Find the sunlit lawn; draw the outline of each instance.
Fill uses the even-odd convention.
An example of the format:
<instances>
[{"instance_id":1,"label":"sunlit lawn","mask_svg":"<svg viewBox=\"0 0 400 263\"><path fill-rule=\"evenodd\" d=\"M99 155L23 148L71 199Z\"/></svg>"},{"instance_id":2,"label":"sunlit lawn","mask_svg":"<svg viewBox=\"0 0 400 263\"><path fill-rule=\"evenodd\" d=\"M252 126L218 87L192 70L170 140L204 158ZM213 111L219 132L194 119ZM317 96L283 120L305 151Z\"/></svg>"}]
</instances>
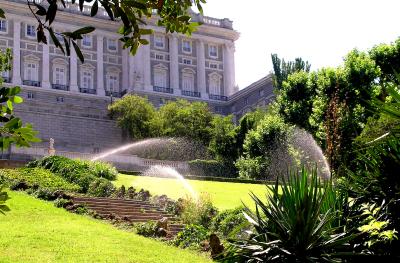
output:
<instances>
[{"instance_id":1,"label":"sunlit lawn","mask_svg":"<svg viewBox=\"0 0 400 263\"><path fill-rule=\"evenodd\" d=\"M168 262L172 263L179 262L183 263L192 262L212 262L210 260L193 252L166 245L161 242L139 236L127 231L120 230L108 223L93 219L87 216L83 216L70 213L63 209L54 207L52 203L39 200L20 192L10 192L11 199L7 203L11 210L6 216L0 215L0 262L41 262L108 262L163 263Z\"/></svg>"},{"instance_id":2,"label":"sunlit lawn","mask_svg":"<svg viewBox=\"0 0 400 263\"><path fill-rule=\"evenodd\" d=\"M219 182L192 180L187 180L194 190L200 193L205 192L210 195L215 206L222 210L227 209L234 208L241 205L242 201L248 205L252 205L251 197L249 196L250 190L260 197L264 197L266 192L266 186L261 184L252 184ZM118 186L125 185L125 187L133 186L138 190L142 188L150 191L154 195L158 195L165 194L173 199L177 199L189 194L189 192L178 180L166 178L161 178L141 176L135 176L120 174L115 184Z\"/></svg>"}]
</instances>

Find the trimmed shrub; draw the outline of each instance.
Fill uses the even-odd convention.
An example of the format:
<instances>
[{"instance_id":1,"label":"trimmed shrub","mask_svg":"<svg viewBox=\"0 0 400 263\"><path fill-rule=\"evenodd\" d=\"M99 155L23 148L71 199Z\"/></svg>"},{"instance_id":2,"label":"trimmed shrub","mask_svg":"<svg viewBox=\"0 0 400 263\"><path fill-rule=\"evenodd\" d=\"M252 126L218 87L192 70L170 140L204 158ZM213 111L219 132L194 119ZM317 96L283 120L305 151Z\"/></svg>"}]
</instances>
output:
<instances>
[{"instance_id":1,"label":"trimmed shrub","mask_svg":"<svg viewBox=\"0 0 400 263\"><path fill-rule=\"evenodd\" d=\"M157 232L158 228L157 222L153 221L147 221L149 222L142 223L138 223L134 225L134 229L136 230L136 234L141 235L147 237L156 237Z\"/></svg>"},{"instance_id":2,"label":"trimmed shrub","mask_svg":"<svg viewBox=\"0 0 400 263\"><path fill-rule=\"evenodd\" d=\"M26 185L26 188L35 188L33 189L42 188L49 190L47 191L52 191L61 190L73 192L78 192L82 189L78 185L69 182L63 178L45 169L41 168L20 168L18 169L4 169L0 170L0 180L6 182L10 185L19 185L23 184Z\"/></svg>"},{"instance_id":3,"label":"trimmed shrub","mask_svg":"<svg viewBox=\"0 0 400 263\"><path fill-rule=\"evenodd\" d=\"M173 241L173 244L181 248L199 248L201 244L201 242L207 240L208 238L208 234L207 229L200 225L193 225L193 224L185 227L185 229L178 233L178 234Z\"/></svg>"},{"instance_id":4,"label":"trimmed shrub","mask_svg":"<svg viewBox=\"0 0 400 263\"><path fill-rule=\"evenodd\" d=\"M117 175L117 171L111 165L101 162L94 162L78 160L73 160L65 157L59 156L49 156L41 159L33 161L27 164L28 167L42 167L51 171L58 174L63 177L68 181L72 183L78 184L82 188L82 192L86 193L89 189L90 184L98 178L115 179Z\"/></svg>"},{"instance_id":5,"label":"trimmed shrub","mask_svg":"<svg viewBox=\"0 0 400 263\"><path fill-rule=\"evenodd\" d=\"M222 236L230 238L236 237L236 235L241 233L243 229L244 229L248 226L248 222L244 216L243 211L244 213L244 208L240 207L239 208L227 210L221 212L213 218L210 229L214 232L220 233Z\"/></svg>"},{"instance_id":6,"label":"trimmed shrub","mask_svg":"<svg viewBox=\"0 0 400 263\"><path fill-rule=\"evenodd\" d=\"M116 190L116 189L113 184L109 181L103 178L96 178L95 180L90 183L87 193L90 195L97 197L110 197Z\"/></svg>"},{"instance_id":7,"label":"trimmed shrub","mask_svg":"<svg viewBox=\"0 0 400 263\"><path fill-rule=\"evenodd\" d=\"M182 209L181 218L184 224L196 224L208 228L210 224L212 219L217 213L217 208L213 206L210 196L203 193L197 198L197 200L191 197L187 197L183 199L180 199Z\"/></svg>"},{"instance_id":8,"label":"trimmed shrub","mask_svg":"<svg viewBox=\"0 0 400 263\"><path fill-rule=\"evenodd\" d=\"M191 174L199 176L214 177L218 177L233 178L237 177L237 171L233 165L230 165L219 161L213 160L194 160L188 162Z\"/></svg>"}]
</instances>

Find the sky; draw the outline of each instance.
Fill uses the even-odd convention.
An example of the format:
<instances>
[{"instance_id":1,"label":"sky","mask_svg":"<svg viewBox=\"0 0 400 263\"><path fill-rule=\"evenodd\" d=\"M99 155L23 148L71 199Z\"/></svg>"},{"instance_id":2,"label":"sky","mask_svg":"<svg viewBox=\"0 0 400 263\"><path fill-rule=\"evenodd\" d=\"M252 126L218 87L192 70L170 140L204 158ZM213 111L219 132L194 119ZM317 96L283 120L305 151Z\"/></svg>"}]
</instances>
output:
<instances>
[{"instance_id":1,"label":"sky","mask_svg":"<svg viewBox=\"0 0 400 263\"><path fill-rule=\"evenodd\" d=\"M241 89L261 78L272 71L271 53L276 53L287 60L292 60L298 56L310 62L313 70L324 67L340 65L345 55L352 49L367 50L377 44L394 42L400 35L400 0L394 0L266 0L208 0L204 7L204 15L219 18L228 18L232 20L234 29L240 33L240 37L236 44L235 62L236 66L236 82Z\"/></svg>"}]
</instances>

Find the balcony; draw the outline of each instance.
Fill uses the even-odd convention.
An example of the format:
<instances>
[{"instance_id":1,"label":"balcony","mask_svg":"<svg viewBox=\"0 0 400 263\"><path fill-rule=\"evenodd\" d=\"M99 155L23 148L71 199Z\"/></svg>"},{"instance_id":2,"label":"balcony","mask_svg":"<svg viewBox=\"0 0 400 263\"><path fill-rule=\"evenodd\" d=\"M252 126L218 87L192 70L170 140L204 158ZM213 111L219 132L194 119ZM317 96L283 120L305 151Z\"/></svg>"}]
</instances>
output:
<instances>
[{"instance_id":1,"label":"balcony","mask_svg":"<svg viewBox=\"0 0 400 263\"><path fill-rule=\"evenodd\" d=\"M224 101L228 101L228 97L226 96L221 95L209 94L209 99L214 100Z\"/></svg>"},{"instance_id":2,"label":"balcony","mask_svg":"<svg viewBox=\"0 0 400 263\"><path fill-rule=\"evenodd\" d=\"M83 88L79 88L80 93L92 94L96 94L96 92L97 94L96 89Z\"/></svg>"},{"instance_id":3,"label":"balcony","mask_svg":"<svg viewBox=\"0 0 400 263\"><path fill-rule=\"evenodd\" d=\"M183 96L195 97L199 98L201 97L201 93L199 92L194 91L182 90L181 93Z\"/></svg>"},{"instance_id":4,"label":"balcony","mask_svg":"<svg viewBox=\"0 0 400 263\"><path fill-rule=\"evenodd\" d=\"M23 85L30 86L39 87L41 86L41 82L39 81L27 80L23 80Z\"/></svg>"},{"instance_id":5,"label":"balcony","mask_svg":"<svg viewBox=\"0 0 400 263\"><path fill-rule=\"evenodd\" d=\"M4 83L11 83L11 78L9 77L0 77L2 78Z\"/></svg>"},{"instance_id":6,"label":"balcony","mask_svg":"<svg viewBox=\"0 0 400 263\"><path fill-rule=\"evenodd\" d=\"M60 90L69 91L69 86L67 85L56 84L52 84L52 89Z\"/></svg>"},{"instance_id":7,"label":"balcony","mask_svg":"<svg viewBox=\"0 0 400 263\"><path fill-rule=\"evenodd\" d=\"M153 91L158 92L173 94L173 90L174 91L172 88L168 88L164 87L153 86Z\"/></svg>"},{"instance_id":8,"label":"balcony","mask_svg":"<svg viewBox=\"0 0 400 263\"><path fill-rule=\"evenodd\" d=\"M105 93L106 96L110 96L114 97L119 98L123 97L127 92L127 90L124 90L120 92L116 91L111 92L111 91L106 90Z\"/></svg>"}]
</instances>

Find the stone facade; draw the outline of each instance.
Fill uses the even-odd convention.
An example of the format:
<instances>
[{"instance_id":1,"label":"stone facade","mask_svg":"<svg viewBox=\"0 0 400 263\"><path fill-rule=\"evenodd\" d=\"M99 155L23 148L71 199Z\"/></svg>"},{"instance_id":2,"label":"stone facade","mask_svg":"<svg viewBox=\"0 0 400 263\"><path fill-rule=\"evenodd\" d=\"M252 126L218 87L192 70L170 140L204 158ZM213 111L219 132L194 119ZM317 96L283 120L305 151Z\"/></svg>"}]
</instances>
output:
<instances>
[{"instance_id":1,"label":"stone facade","mask_svg":"<svg viewBox=\"0 0 400 263\"><path fill-rule=\"evenodd\" d=\"M36 22L31 16L27 16L26 0L6 0L1 2L8 20L0 20L0 49L11 48L13 55L13 70L1 74L9 85L20 85L23 90L24 103L16 107L16 114L26 122L32 123L46 145L50 137L55 139L57 149L82 152L95 152L114 147L123 143L121 132L107 114L107 107L111 100L121 97L125 94L132 93L146 96L157 108L172 99L183 98L192 101L206 101L212 110L220 114L234 114L236 119L252 108L267 104L273 95L271 78L268 76L239 91L235 84L234 55L234 43L240 35L233 29L231 20L206 17L193 13L192 20L204 23L190 38L180 34L166 34L163 28L157 27L154 19L149 20L147 27L154 30L154 34L147 37L150 44L139 48L136 56L130 56L118 40L119 36L116 32L121 23L110 21L104 11L100 9L96 18L88 16L90 7L84 7L84 14L80 13L76 5L67 2L67 9L60 6L56 21L53 23L55 31L73 31L84 25L95 25L96 31L78 42L86 61L81 63L73 50L68 58L50 41L49 45L38 44L36 40Z\"/></svg>"}]
</instances>

